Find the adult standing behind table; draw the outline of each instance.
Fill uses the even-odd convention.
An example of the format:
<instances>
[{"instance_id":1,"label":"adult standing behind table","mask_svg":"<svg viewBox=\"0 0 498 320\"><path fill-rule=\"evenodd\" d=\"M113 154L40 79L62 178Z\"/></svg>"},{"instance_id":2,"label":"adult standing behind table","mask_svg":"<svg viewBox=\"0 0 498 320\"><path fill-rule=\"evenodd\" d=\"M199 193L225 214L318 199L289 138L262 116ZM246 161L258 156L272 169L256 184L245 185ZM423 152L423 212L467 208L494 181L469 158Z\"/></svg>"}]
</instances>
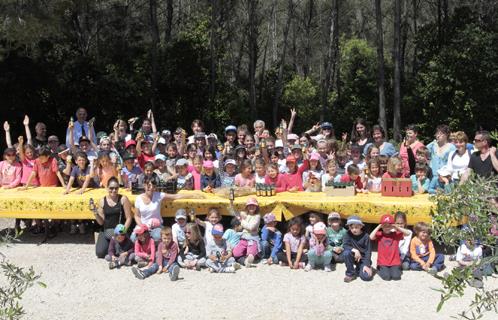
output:
<instances>
[{"instance_id":1,"label":"adult standing behind table","mask_svg":"<svg viewBox=\"0 0 498 320\"><path fill-rule=\"evenodd\" d=\"M76 120L72 127L73 137L73 141L78 141L83 136L89 137L90 133L89 130L92 130L93 143L97 144L96 135L94 129L89 127L88 121L86 121L88 115L85 108L79 107L76 112ZM69 132L69 127L66 134L66 145L69 146L71 145L69 138L70 137Z\"/></svg>"},{"instance_id":2,"label":"adult standing behind table","mask_svg":"<svg viewBox=\"0 0 498 320\"><path fill-rule=\"evenodd\" d=\"M370 135L370 132L368 126L366 122L363 118L357 118L354 123L353 126L351 134L351 140L352 146L357 146L361 148L361 153L365 153L365 149L364 151L366 145L373 142L373 140Z\"/></svg>"},{"instance_id":3,"label":"adult standing behind table","mask_svg":"<svg viewBox=\"0 0 498 320\"><path fill-rule=\"evenodd\" d=\"M430 153L430 168L435 176L441 167L446 166L448 162L449 155L452 151L456 150L456 147L448 141L450 131L448 125L440 125L436 127L435 140L428 144L427 148Z\"/></svg>"},{"instance_id":4,"label":"adult standing behind table","mask_svg":"<svg viewBox=\"0 0 498 320\"><path fill-rule=\"evenodd\" d=\"M459 131L454 134L453 143L456 147L456 150L450 153L449 156L447 165L448 169L452 172L452 180L457 183L465 173L469 165L472 152L467 149L468 137L463 131Z\"/></svg>"},{"instance_id":5,"label":"adult standing behind table","mask_svg":"<svg viewBox=\"0 0 498 320\"><path fill-rule=\"evenodd\" d=\"M416 153L418 149L425 145L418 140L418 127L413 124L409 124L405 129L405 137L404 141L400 144L400 150L399 154L403 164L403 172L404 176L409 177L415 174L416 157Z\"/></svg>"},{"instance_id":6,"label":"adult standing behind table","mask_svg":"<svg viewBox=\"0 0 498 320\"><path fill-rule=\"evenodd\" d=\"M486 178L487 177L498 174L498 152L496 148L491 146L491 138L489 132L484 130L482 130L475 133L474 144L478 151L471 154L468 168L464 175L462 176L461 183L465 182L469 177L472 172L475 172L478 176Z\"/></svg>"},{"instance_id":7,"label":"adult standing behind table","mask_svg":"<svg viewBox=\"0 0 498 320\"><path fill-rule=\"evenodd\" d=\"M145 192L135 198L135 214L134 218L137 225L141 225L144 224L149 226L151 236L155 241L159 241L161 237L160 232L163 224L163 220L161 214L162 201L165 200L192 199L197 199L204 198L204 196L197 194L169 194L155 191L159 180L154 176L146 176L144 179L144 184ZM131 237L131 241L135 241L136 236L133 232Z\"/></svg>"},{"instance_id":8,"label":"adult standing behind table","mask_svg":"<svg viewBox=\"0 0 498 320\"><path fill-rule=\"evenodd\" d=\"M113 235L115 227L119 224L123 224L128 231L133 219L131 208L131 204L129 200L126 196L119 194L119 183L117 178L111 177L108 182L107 185L108 194L99 201L95 216L97 223L103 227L103 230L99 233L96 245L96 254L98 258L104 258L108 251L109 243Z\"/></svg>"},{"instance_id":9,"label":"adult standing behind table","mask_svg":"<svg viewBox=\"0 0 498 320\"><path fill-rule=\"evenodd\" d=\"M374 125L372 128L372 137L374 142L369 144L365 145L364 150L364 154L366 157L366 153L369 148L370 145L375 145L379 150L380 155L384 155L390 157L394 156L397 152L393 144L390 143L385 141L385 133L383 129L380 125Z\"/></svg>"}]
</instances>

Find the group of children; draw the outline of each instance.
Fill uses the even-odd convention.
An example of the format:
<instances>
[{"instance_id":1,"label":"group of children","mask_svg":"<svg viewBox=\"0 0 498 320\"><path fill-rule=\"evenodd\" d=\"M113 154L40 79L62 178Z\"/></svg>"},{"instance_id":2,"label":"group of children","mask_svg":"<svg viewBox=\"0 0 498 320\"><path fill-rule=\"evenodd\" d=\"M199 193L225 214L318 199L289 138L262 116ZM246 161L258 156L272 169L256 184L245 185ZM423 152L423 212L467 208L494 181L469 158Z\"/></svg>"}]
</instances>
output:
<instances>
[{"instance_id":1,"label":"group of children","mask_svg":"<svg viewBox=\"0 0 498 320\"><path fill-rule=\"evenodd\" d=\"M322 269L326 272L334 271L337 263L344 263L346 267L345 282L350 282L359 277L365 281L371 280L374 274L371 258L373 241L377 241L378 247L376 270L382 280L400 280L403 270L422 270L435 274L444 268L444 255L436 253L432 240L429 226L424 223L417 223L414 228L414 236L406 226L406 215L400 211L393 216L387 213L381 217L379 224L370 234L365 231L363 222L356 216L347 217L346 228L342 225L341 215L336 212L329 213L325 224L318 213L309 213L309 223L306 227L301 217L296 217L287 222L287 231L284 235L277 227L279 223L271 212L261 216L258 201L250 196L246 203L245 210L238 212L230 205L232 216L229 229L224 229L219 211L215 208L210 209L204 221L190 215L189 223L185 209L178 209L173 226L161 229L161 239L156 243L150 234L148 225L139 225L134 228L136 239L134 245L128 237L123 225L118 225L114 231L115 235L111 241L106 259L110 269L123 266L133 266L132 271L137 278L144 279L156 273L168 273L172 281L178 280L180 269L200 270L206 268L213 273L233 273L243 265L248 268L256 266L258 262L262 264L286 266L292 269L302 269L306 272L317 269Z\"/></svg>"}]
</instances>

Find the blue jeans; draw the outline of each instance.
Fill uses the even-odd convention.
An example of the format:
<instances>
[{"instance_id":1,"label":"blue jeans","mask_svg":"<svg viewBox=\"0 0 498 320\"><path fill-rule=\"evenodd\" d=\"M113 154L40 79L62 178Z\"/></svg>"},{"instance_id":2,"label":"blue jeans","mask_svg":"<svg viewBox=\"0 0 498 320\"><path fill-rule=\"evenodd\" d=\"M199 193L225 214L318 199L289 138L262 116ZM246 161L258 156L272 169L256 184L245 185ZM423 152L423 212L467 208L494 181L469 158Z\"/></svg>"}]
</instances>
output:
<instances>
[{"instance_id":1,"label":"blue jeans","mask_svg":"<svg viewBox=\"0 0 498 320\"><path fill-rule=\"evenodd\" d=\"M371 261L367 261L367 259L362 256L359 262L355 262L354 253L349 249L345 249L343 255L346 267L346 275L351 277L358 276L364 281L368 281L372 280L372 277L362 270L367 265L371 267Z\"/></svg>"},{"instance_id":2,"label":"blue jeans","mask_svg":"<svg viewBox=\"0 0 498 320\"><path fill-rule=\"evenodd\" d=\"M308 251L308 262L313 269L318 266L322 267L329 266L330 266L332 259L333 255L331 251L324 251L323 255L321 256L316 255L315 251L316 250L312 249Z\"/></svg>"},{"instance_id":3,"label":"blue jeans","mask_svg":"<svg viewBox=\"0 0 498 320\"><path fill-rule=\"evenodd\" d=\"M278 259L276 255L275 256L271 256L271 254L273 247L269 241L263 240L259 242L261 243L260 244L262 249L261 253L262 259L267 259L271 257L273 261L273 263L278 263Z\"/></svg>"},{"instance_id":4,"label":"blue jeans","mask_svg":"<svg viewBox=\"0 0 498 320\"><path fill-rule=\"evenodd\" d=\"M150 266L150 267L142 269L142 271L145 277L148 277L152 275L158 271L159 269L159 265L156 263L155 263ZM171 273L173 269L174 266L178 264L174 263L168 268L168 273Z\"/></svg>"},{"instance_id":5,"label":"blue jeans","mask_svg":"<svg viewBox=\"0 0 498 320\"><path fill-rule=\"evenodd\" d=\"M437 269L437 271L441 271L445 267L444 262L444 255L442 254L436 254L435 259L431 267L433 267ZM421 271L423 270L422 266L416 261L411 259L410 264L410 270ZM424 262L427 262L429 258L429 255L427 255L421 258Z\"/></svg>"}]
</instances>

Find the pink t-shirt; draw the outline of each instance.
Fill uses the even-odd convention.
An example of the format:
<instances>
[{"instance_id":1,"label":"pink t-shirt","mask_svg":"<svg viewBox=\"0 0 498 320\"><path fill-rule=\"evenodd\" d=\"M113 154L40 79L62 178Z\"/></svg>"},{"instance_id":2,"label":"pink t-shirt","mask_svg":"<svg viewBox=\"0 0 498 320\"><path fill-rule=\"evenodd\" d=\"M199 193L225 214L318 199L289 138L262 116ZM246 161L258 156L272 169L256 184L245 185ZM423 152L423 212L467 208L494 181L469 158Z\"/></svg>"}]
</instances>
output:
<instances>
[{"instance_id":1,"label":"pink t-shirt","mask_svg":"<svg viewBox=\"0 0 498 320\"><path fill-rule=\"evenodd\" d=\"M56 187L59 181L57 175L58 169L57 162L55 158L50 158L46 163L42 164L39 159L36 159L34 165L33 170L36 174L36 176L39 180L40 186L47 187Z\"/></svg>"},{"instance_id":2,"label":"pink t-shirt","mask_svg":"<svg viewBox=\"0 0 498 320\"><path fill-rule=\"evenodd\" d=\"M403 142L400 146L400 148L399 155L402 160L403 168L403 174L406 178L410 176L410 171L408 157L408 151L406 146L405 146ZM416 158L416 153L419 148L424 146L424 144L419 141L416 141L414 145L411 148L414 155Z\"/></svg>"},{"instance_id":3,"label":"pink t-shirt","mask_svg":"<svg viewBox=\"0 0 498 320\"><path fill-rule=\"evenodd\" d=\"M200 172L197 172L194 166L189 166L188 171L192 174L194 181L194 190L201 190L201 176Z\"/></svg>"},{"instance_id":4,"label":"pink t-shirt","mask_svg":"<svg viewBox=\"0 0 498 320\"><path fill-rule=\"evenodd\" d=\"M235 185L239 187L254 187L255 183L255 179L254 175L250 174L252 175L248 178L244 178L240 173L236 175L234 181L235 181Z\"/></svg>"},{"instance_id":5,"label":"pink t-shirt","mask_svg":"<svg viewBox=\"0 0 498 320\"><path fill-rule=\"evenodd\" d=\"M0 185L3 187L7 186L11 188L17 187L21 183L22 170L22 166L19 162L15 162L11 164L6 161L0 161Z\"/></svg>"},{"instance_id":6,"label":"pink t-shirt","mask_svg":"<svg viewBox=\"0 0 498 320\"><path fill-rule=\"evenodd\" d=\"M26 184L28 179L32 172L35 164L36 159L32 159L32 160L25 158L22 162L22 173L21 182L23 185ZM36 178L32 179L30 185L33 186L39 186L39 182L38 177L34 177Z\"/></svg>"},{"instance_id":7,"label":"pink t-shirt","mask_svg":"<svg viewBox=\"0 0 498 320\"><path fill-rule=\"evenodd\" d=\"M303 235L297 238L293 236L290 232L289 232L284 235L283 242L288 242L292 253L297 253L298 249L301 244L301 243L305 243L306 239Z\"/></svg>"}]
</instances>

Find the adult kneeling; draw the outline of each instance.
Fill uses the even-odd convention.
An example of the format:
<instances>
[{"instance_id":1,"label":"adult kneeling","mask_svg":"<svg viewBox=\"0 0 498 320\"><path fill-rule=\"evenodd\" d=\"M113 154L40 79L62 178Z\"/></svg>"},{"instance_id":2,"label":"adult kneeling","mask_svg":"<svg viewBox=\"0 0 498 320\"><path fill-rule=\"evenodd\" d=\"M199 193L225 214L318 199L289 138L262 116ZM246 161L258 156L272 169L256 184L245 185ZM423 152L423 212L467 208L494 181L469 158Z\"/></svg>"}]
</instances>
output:
<instances>
[{"instance_id":1,"label":"adult kneeling","mask_svg":"<svg viewBox=\"0 0 498 320\"><path fill-rule=\"evenodd\" d=\"M108 182L107 185L108 194L99 201L96 216L96 220L99 225L103 226L103 230L99 233L96 245L96 254L98 258L104 258L108 251L109 243L114 233L114 228L119 224L124 224L126 231L131 226L132 220L131 203L127 197L119 194L119 183L117 178L111 177Z\"/></svg>"},{"instance_id":2,"label":"adult kneeling","mask_svg":"<svg viewBox=\"0 0 498 320\"><path fill-rule=\"evenodd\" d=\"M204 195L194 194L169 194L155 191L159 180L154 176L146 176L143 183L145 192L137 197L135 201L135 221L138 226L145 224L150 228L150 235L155 241L159 241L161 238L160 232L163 225L163 220L161 216L161 206L163 200L192 199L204 198ZM137 238L134 232L131 237L132 242Z\"/></svg>"}]
</instances>

